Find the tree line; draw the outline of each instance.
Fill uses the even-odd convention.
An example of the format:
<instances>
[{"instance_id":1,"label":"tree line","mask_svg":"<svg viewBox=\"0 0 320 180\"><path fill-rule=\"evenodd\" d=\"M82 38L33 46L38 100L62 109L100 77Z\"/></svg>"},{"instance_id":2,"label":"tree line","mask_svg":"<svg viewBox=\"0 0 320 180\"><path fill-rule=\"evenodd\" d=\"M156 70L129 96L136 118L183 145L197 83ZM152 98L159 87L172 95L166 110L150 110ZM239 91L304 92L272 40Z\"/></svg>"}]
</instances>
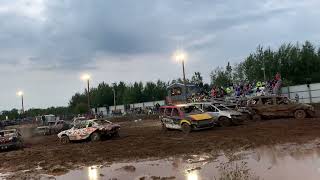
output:
<instances>
[{"instance_id":1,"label":"tree line","mask_svg":"<svg viewBox=\"0 0 320 180\"><path fill-rule=\"evenodd\" d=\"M90 103L91 107L106 107L114 105L114 93L115 95L116 105L138 103L142 102L163 100L167 93L166 88L168 83L159 80L156 82L146 82L145 84L141 82L135 82L132 84L127 84L123 82L108 84L104 82L101 83L96 87L90 89ZM87 111L87 92L82 93L77 93L71 97L71 99L69 103L69 107L76 113L83 113Z\"/></svg>"},{"instance_id":2,"label":"tree line","mask_svg":"<svg viewBox=\"0 0 320 180\"><path fill-rule=\"evenodd\" d=\"M72 116L74 113L74 111L69 107L48 107L50 108L43 109L37 108L33 108L29 109L22 114L21 114L20 110L16 109L15 108L9 111L2 111L2 113L0 115L0 120L5 120L7 117L9 120L16 119L21 119L27 117L33 117L50 114L59 115L59 116L68 117Z\"/></svg>"},{"instance_id":3,"label":"tree line","mask_svg":"<svg viewBox=\"0 0 320 180\"><path fill-rule=\"evenodd\" d=\"M284 44L274 51L269 47L258 46L255 52L252 53L247 57L241 63L231 66L229 62L225 68L218 67L212 71L210 75L211 79L211 85L220 86L228 86L234 83L262 81L264 80L264 76L263 67L265 70L266 81L274 78L275 74L278 72L280 73L285 86L320 82L320 49L308 41L302 44L296 43L295 45L291 44Z\"/></svg>"}]
</instances>

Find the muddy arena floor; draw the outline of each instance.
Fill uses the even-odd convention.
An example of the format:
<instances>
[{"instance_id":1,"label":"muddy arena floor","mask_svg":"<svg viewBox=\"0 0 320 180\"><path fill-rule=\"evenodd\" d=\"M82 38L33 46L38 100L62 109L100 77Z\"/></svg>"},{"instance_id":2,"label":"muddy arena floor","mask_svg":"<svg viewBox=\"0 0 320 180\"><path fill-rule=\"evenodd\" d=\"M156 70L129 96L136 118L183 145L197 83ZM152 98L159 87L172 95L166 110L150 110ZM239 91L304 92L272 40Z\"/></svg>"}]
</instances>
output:
<instances>
[{"instance_id":1,"label":"muddy arena floor","mask_svg":"<svg viewBox=\"0 0 320 180\"><path fill-rule=\"evenodd\" d=\"M88 142L72 143L65 145L60 144L56 135L30 138L24 141L26 147L22 150L0 152L1 158L0 169L0 173L14 172L41 173L56 175L63 174L70 170L85 166L127 160L158 159L178 155L198 154L220 150L228 151L233 150L244 150L265 145L272 145L286 143L305 143L312 140L320 138L320 117L301 120L291 119L281 119L267 120L259 122L248 122L243 125L231 127L219 127L207 130L193 132L186 136L181 131L173 131L163 132L158 119L147 119L136 122L132 120L124 122L118 122L121 126L121 132L119 138L110 139L95 143ZM17 179L14 175L12 178ZM36 168L41 167L41 169Z\"/></svg>"}]
</instances>

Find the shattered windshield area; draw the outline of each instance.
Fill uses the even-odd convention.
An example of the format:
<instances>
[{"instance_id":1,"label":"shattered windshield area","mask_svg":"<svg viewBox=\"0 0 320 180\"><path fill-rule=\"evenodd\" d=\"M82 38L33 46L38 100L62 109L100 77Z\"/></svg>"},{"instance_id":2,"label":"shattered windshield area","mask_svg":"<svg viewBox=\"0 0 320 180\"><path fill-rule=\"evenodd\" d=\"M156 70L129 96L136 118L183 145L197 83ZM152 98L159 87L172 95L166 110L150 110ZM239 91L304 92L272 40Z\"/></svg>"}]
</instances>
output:
<instances>
[{"instance_id":1,"label":"shattered windshield area","mask_svg":"<svg viewBox=\"0 0 320 180\"><path fill-rule=\"evenodd\" d=\"M216 106L219 110L224 111L230 110L230 109L222 105L218 105L220 106Z\"/></svg>"},{"instance_id":2,"label":"shattered windshield area","mask_svg":"<svg viewBox=\"0 0 320 180\"><path fill-rule=\"evenodd\" d=\"M202 111L198 108L195 106L184 106L186 107L181 107L181 111L188 114L195 113L193 114L198 113L202 113Z\"/></svg>"},{"instance_id":3,"label":"shattered windshield area","mask_svg":"<svg viewBox=\"0 0 320 180\"><path fill-rule=\"evenodd\" d=\"M98 124L98 125L107 124L111 124L111 122L106 120L95 120L94 122Z\"/></svg>"}]
</instances>

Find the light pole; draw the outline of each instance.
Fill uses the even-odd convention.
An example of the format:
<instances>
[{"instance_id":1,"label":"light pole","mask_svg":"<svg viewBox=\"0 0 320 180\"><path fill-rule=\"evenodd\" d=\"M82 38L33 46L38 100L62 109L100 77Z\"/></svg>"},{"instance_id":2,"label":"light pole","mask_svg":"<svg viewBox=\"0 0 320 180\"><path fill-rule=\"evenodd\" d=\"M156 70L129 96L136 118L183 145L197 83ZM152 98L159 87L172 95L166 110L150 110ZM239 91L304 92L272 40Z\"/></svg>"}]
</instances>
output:
<instances>
[{"instance_id":1,"label":"light pole","mask_svg":"<svg viewBox=\"0 0 320 180\"><path fill-rule=\"evenodd\" d=\"M174 55L174 59L179 62L180 60L182 64L183 76L183 80L185 91L185 101L187 104L187 94L188 92L186 83L185 70L185 61L187 56L185 52L181 50L177 50L179 51L176 51Z\"/></svg>"},{"instance_id":2,"label":"light pole","mask_svg":"<svg viewBox=\"0 0 320 180\"><path fill-rule=\"evenodd\" d=\"M87 82L87 98L88 110L89 114L91 112L90 107L90 82L91 76L88 74L83 74L81 78L82 80Z\"/></svg>"},{"instance_id":3,"label":"light pole","mask_svg":"<svg viewBox=\"0 0 320 180\"><path fill-rule=\"evenodd\" d=\"M264 82L266 82L266 78L265 67L262 67L261 69L263 72L264 78Z\"/></svg>"},{"instance_id":4,"label":"light pole","mask_svg":"<svg viewBox=\"0 0 320 180\"><path fill-rule=\"evenodd\" d=\"M22 105L21 114L25 113L24 112L24 104L23 93L24 95L23 91L19 91L18 90L17 95L21 97L21 107Z\"/></svg>"},{"instance_id":5,"label":"light pole","mask_svg":"<svg viewBox=\"0 0 320 180\"><path fill-rule=\"evenodd\" d=\"M115 87L113 87L112 92L113 90L114 103L114 111L116 111L116 98Z\"/></svg>"}]
</instances>

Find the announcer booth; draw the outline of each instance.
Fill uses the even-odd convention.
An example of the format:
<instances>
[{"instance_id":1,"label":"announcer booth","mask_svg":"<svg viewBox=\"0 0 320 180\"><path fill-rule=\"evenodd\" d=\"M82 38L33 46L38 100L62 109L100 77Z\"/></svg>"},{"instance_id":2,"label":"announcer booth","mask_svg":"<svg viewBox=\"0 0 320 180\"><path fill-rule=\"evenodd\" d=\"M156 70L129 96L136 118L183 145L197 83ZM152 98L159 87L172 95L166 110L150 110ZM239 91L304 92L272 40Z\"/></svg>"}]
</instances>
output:
<instances>
[{"instance_id":1,"label":"announcer booth","mask_svg":"<svg viewBox=\"0 0 320 180\"><path fill-rule=\"evenodd\" d=\"M181 104L186 103L185 99L186 95L188 97L192 96L192 94L195 94L199 92L201 90L194 84L186 84L187 90L186 89L184 84L180 83L174 83L167 87L167 91L166 104L173 104L171 105L177 104Z\"/></svg>"}]
</instances>

